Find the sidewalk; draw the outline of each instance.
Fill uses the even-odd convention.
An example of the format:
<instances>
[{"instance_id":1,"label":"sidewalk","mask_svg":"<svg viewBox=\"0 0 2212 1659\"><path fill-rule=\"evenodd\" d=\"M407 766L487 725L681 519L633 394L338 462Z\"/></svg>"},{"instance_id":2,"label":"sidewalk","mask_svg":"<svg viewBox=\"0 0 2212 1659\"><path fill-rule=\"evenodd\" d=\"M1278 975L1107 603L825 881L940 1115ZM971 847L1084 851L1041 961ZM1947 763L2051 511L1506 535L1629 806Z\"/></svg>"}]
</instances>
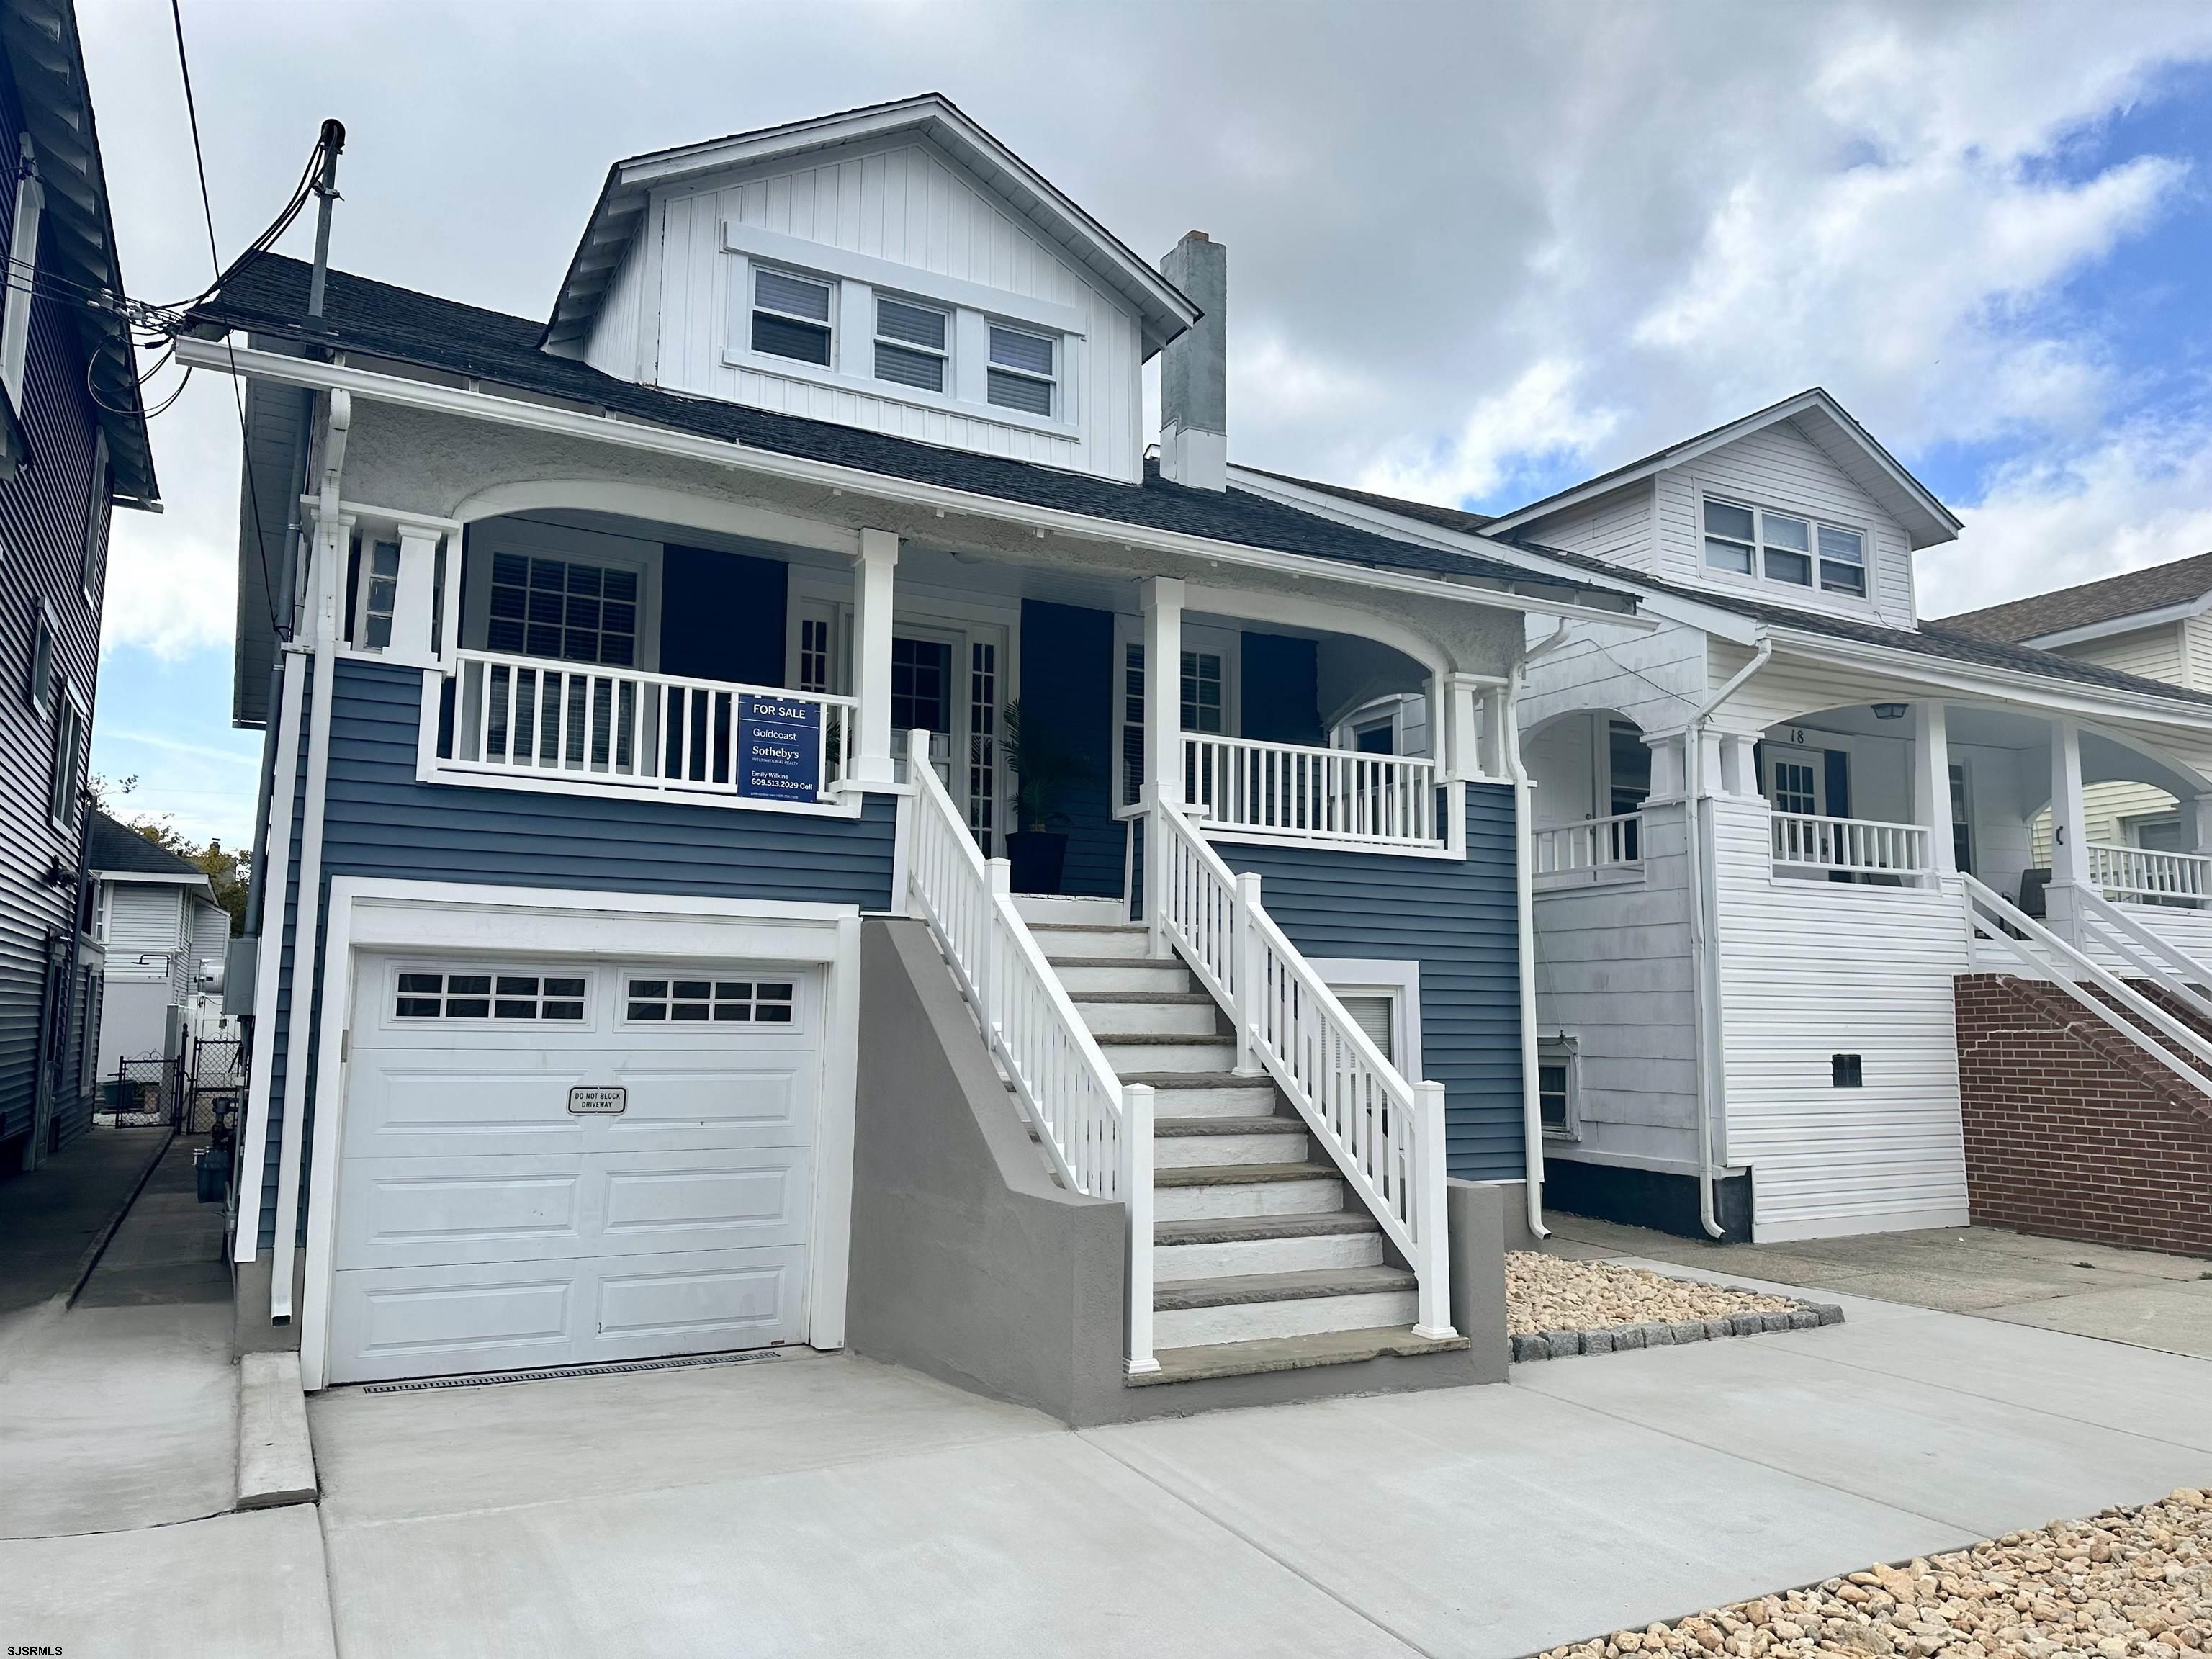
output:
<instances>
[{"instance_id":1,"label":"sidewalk","mask_svg":"<svg viewBox=\"0 0 2212 1659\"><path fill-rule=\"evenodd\" d=\"M82 1271L85 1256L120 1210L171 1132L165 1127L90 1130L35 1170L0 1179L0 1261L8 1265L0 1277L0 1321L70 1291Z\"/></svg>"},{"instance_id":2,"label":"sidewalk","mask_svg":"<svg viewBox=\"0 0 2212 1659\"><path fill-rule=\"evenodd\" d=\"M1791 1287L1849 1294L2212 1358L2212 1261L1970 1226L1764 1245L1717 1245L1609 1222L1551 1212L1548 1253L1583 1257L1632 1256L1674 1263L1711 1276L1741 1275Z\"/></svg>"}]
</instances>

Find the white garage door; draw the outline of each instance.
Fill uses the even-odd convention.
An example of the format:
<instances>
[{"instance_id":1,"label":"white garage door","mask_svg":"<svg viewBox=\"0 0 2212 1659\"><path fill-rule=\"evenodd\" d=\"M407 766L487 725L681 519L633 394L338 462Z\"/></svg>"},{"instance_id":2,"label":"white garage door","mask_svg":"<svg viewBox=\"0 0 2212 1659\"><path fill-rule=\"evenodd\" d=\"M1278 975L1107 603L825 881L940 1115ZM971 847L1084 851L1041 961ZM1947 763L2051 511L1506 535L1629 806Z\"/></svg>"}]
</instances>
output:
<instances>
[{"instance_id":1,"label":"white garage door","mask_svg":"<svg viewBox=\"0 0 2212 1659\"><path fill-rule=\"evenodd\" d=\"M358 964L337 1193L329 1376L352 1382L713 1352L804 1339L813 1141L823 1016L819 975L757 964L623 965L366 957Z\"/></svg>"}]
</instances>

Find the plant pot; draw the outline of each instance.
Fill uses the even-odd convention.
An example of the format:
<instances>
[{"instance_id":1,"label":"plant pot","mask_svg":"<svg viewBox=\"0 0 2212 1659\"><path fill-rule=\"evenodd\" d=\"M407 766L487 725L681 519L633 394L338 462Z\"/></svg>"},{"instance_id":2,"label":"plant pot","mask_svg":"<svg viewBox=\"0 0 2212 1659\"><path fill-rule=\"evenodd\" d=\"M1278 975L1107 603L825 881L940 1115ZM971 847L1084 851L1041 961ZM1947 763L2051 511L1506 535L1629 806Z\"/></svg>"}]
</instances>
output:
<instances>
[{"instance_id":1,"label":"plant pot","mask_svg":"<svg viewBox=\"0 0 2212 1659\"><path fill-rule=\"evenodd\" d=\"M1066 833L1043 830L1024 830L1009 833L1006 839L1012 889L1018 894L1050 895L1060 892L1068 836Z\"/></svg>"}]
</instances>

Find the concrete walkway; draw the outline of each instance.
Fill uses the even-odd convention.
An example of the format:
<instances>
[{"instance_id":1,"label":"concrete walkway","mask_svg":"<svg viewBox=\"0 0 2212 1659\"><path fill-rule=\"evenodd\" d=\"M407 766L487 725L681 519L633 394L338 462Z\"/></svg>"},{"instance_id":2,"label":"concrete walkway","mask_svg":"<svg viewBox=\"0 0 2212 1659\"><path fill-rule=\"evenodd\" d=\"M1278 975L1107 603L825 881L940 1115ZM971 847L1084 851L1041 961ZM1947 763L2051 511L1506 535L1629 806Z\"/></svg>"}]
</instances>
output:
<instances>
[{"instance_id":1,"label":"concrete walkway","mask_svg":"<svg viewBox=\"0 0 2212 1659\"><path fill-rule=\"evenodd\" d=\"M0 1181L0 1329L7 1317L70 1292L82 1274L88 1255L127 1202L149 1164L169 1138L169 1129L159 1127L90 1130L33 1171L9 1174Z\"/></svg>"},{"instance_id":2,"label":"concrete walkway","mask_svg":"<svg viewBox=\"0 0 2212 1659\"><path fill-rule=\"evenodd\" d=\"M757 1653L1506 1656L2212 1480L2212 1363L1846 1295L1847 1323L1831 1328L1516 1367L1513 1384L1237 1412L1079 1433L864 1359L797 1354L752 1364L394 1395L340 1389L312 1401L337 1645L358 1655Z\"/></svg>"},{"instance_id":3,"label":"concrete walkway","mask_svg":"<svg viewBox=\"0 0 2212 1659\"><path fill-rule=\"evenodd\" d=\"M1777 1244L1718 1246L1607 1222L1553 1213L1551 1252L1579 1256L1634 1256L1670 1261L1704 1273L1750 1276L1801 1289L1839 1291L2212 1358L2212 1261L2024 1235L1991 1227L1972 1226Z\"/></svg>"}]
</instances>

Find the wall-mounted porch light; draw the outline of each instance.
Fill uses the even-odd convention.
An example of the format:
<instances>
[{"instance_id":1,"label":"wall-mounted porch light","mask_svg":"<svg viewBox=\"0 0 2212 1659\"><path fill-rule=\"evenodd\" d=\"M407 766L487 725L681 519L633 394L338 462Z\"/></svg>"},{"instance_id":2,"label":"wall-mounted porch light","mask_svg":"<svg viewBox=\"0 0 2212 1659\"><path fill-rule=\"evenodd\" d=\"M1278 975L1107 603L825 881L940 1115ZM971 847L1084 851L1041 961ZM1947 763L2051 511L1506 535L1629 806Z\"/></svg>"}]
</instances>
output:
<instances>
[{"instance_id":1,"label":"wall-mounted porch light","mask_svg":"<svg viewBox=\"0 0 2212 1659\"><path fill-rule=\"evenodd\" d=\"M1877 719L1883 720L1894 720L1903 718L1908 712L1909 705L1903 702L1882 702L1873 705L1873 710Z\"/></svg>"}]
</instances>

